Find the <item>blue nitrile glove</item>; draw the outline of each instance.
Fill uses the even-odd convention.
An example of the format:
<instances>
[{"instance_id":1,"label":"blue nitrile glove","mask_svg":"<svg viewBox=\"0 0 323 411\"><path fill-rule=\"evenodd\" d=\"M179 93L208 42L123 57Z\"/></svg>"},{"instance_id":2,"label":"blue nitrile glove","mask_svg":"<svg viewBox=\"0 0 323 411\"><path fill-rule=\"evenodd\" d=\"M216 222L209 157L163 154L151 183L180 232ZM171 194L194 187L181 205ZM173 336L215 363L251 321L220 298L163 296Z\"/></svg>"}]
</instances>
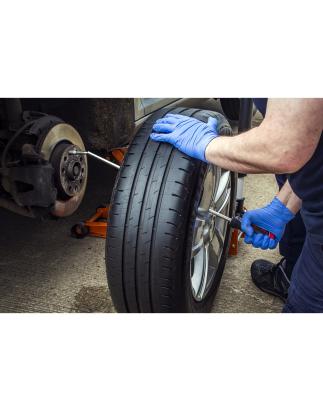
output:
<instances>
[{"instance_id":1,"label":"blue nitrile glove","mask_svg":"<svg viewBox=\"0 0 323 411\"><path fill-rule=\"evenodd\" d=\"M212 139L218 137L217 130L218 121L214 118L210 117L207 123L204 123L198 120L186 116L167 114L165 118L160 119L154 124L153 129L155 131L168 134L157 134L153 133L149 136L154 140L167 142L172 144L181 151L190 156L207 162L205 158L205 149Z\"/></svg>"},{"instance_id":2,"label":"blue nitrile glove","mask_svg":"<svg viewBox=\"0 0 323 411\"><path fill-rule=\"evenodd\" d=\"M241 228L246 234L244 240L246 244L251 244L256 248L261 248L265 250L268 248L275 249L283 234L287 223L296 216L277 198L274 198L269 205L263 208L254 210L247 211L243 216L241 224ZM256 225L274 234L276 238L272 239L267 236L260 234L255 235L251 224Z\"/></svg>"}]
</instances>

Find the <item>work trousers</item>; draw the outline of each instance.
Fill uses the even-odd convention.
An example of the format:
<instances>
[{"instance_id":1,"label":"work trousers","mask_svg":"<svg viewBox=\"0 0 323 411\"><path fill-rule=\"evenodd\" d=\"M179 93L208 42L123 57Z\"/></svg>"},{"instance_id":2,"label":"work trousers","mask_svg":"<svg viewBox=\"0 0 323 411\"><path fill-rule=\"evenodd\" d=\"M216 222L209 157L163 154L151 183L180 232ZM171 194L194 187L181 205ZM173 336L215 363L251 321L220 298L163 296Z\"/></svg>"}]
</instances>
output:
<instances>
[{"instance_id":1,"label":"work trousers","mask_svg":"<svg viewBox=\"0 0 323 411\"><path fill-rule=\"evenodd\" d=\"M288 298L283 308L283 313L323 313L323 251L322 246L311 242L308 235L307 236L301 254L295 266L292 274L290 286L288 292Z\"/></svg>"},{"instance_id":2,"label":"work trousers","mask_svg":"<svg viewBox=\"0 0 323 411\"><path fill-rule=\"evenodd\" d=\"M291 277L291 281L288 293L288 298L283 308L283 313L308 313L323 312L323 251L322 246L312 243L306 233L306 229L301 216L300 211L286 226L284 234L279 243L280 254L288 260L296 263ZM285 183L287 179L286 175L276 175L276 179L280 190Z\"/></svg>"}]
</instances>

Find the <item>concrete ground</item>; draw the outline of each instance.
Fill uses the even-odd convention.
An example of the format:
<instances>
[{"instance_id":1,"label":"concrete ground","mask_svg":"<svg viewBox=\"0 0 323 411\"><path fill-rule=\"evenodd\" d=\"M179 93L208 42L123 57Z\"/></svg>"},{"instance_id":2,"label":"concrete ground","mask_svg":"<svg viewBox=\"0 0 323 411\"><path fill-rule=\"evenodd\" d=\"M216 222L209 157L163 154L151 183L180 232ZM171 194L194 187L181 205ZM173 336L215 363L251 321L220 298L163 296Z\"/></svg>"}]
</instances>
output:
<instances>
[{"instance_id":1,"label":"concrete ground","mask_svg":"<svg viewBox=\"0 0 323 411\"><path fill-rule=\"evenodd\" d=\"M90 158L88 187L83 202L78 210L71 216L55 222L44 222L17 215L5 209L0 208L0 312L115 312L107 285L104 255L105 239L88 236L79 241L70 236L70 227L78 221L86 220L95 213L95 208L103 202L109 202L117 171ZM281 312L283 304L279 299L265 294L255 287L250 278L250 266L255 259L264 258L277 263L281 257L277 249L272 251L262 251L246 245L242 239L239 243L239 252L237 256L229 256L220 286L212 309L213 313L222 312L241 313L254 312ZM262 207L268 204L278 191L274 175L249 175L245 182L246 207L250 209ZM211 99L200 105L201 108L223 112L219 102ZM259 125L263 118L258 111L253 120L253 127ZM230 122L236 135L238 122Z\"/></svg>"}]
</instances>

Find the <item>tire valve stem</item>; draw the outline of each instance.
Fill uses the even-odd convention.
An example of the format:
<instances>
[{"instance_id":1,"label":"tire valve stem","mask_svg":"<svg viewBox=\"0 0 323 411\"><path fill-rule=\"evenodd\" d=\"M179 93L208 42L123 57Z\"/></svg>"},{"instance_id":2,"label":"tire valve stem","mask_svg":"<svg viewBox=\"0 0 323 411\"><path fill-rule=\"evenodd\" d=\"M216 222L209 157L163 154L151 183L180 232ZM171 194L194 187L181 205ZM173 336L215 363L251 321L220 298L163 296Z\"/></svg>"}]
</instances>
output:
<instances>
[{"instance_id":1,"label":"tire valve stem","mask_svg":"<svg viewBox=\"0 0 323 411\"><path fill-rule=\"evenodd\" d=\"M101 157L96 155L95 154L88 151L82 151L72 150L68 152L72 155L79 154L88 155L93 157L109 165L114 167L115 168L120 169L120 166Z\"/></svg>"}]
</instances>

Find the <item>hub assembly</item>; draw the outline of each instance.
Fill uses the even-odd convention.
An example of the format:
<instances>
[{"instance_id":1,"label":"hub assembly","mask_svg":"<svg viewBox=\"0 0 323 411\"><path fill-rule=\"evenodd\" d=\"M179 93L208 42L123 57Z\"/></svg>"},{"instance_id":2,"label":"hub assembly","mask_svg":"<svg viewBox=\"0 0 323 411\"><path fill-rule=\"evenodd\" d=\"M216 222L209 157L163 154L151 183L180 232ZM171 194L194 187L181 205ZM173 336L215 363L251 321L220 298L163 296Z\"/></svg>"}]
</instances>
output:
<instances>
[{"instance_id":1,"label":"hub assembly","mask_svg":"<svg viewBox=\"0 0 323 411\"><path fill-rule=\"evenodd\" d=\"M50 161L55 171L54 177L55 179L55 186L58 191L58 197L62 200L68 200L72 197L74 197L82 191L85 183L85 177L87 173L87 166L85 160L85 156L81 154L70 154L69 150L80 150L78 146L67 143L60 143L54 149Z\"/></svg>"},{"instance_id":2,"label":"hub assembly","mask_svg":"<svg viewBox=\"0 0 323 411\"><path fill-rule=\"evenodd\" d=\"M55 171L54 175L55 185L58 191L57 198L55 202L55 207L51 214L60 217L64 217L73 213L79 206L83 198L86 187L88 170L87 169L87 157L81 154L71 154L68 152L72 150L79 151L86 151L82 139L76 130L68 124L63 123L56 125L42 135L37 144L39 153L43 154L52 165Z\"/></svg>"}]
</instances>

